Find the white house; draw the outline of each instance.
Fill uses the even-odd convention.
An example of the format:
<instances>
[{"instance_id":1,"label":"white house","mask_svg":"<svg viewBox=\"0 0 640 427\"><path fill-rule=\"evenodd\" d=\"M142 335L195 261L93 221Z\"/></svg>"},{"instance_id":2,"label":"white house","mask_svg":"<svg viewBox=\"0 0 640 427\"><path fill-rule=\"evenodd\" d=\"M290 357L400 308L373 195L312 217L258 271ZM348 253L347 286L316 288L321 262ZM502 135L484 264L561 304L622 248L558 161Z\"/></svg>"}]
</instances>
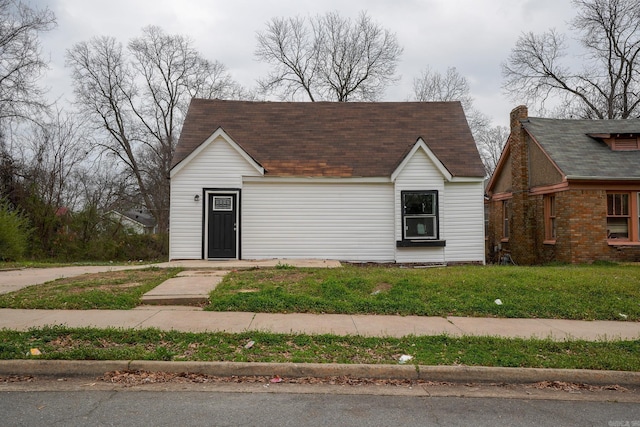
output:
<instances>
[{"instance_id":1,"label":"white house","mask_svg":"<svg viewBox=\"0 0 640 427\"><path fill-rule=\"evenodd\" d=\"M460 103L456 102L359 103L311 102L305 103L252 102L193 99L190 106L171 168L170 259L246 259L311 258L359 261L436 264L450 263L484 263L483 166Z\"/></svg>"},{"instance_id":2,"label":"white house","mask_svg":"<svg viewBox=\"0 0 640 427\"><path fill-rule=\"evenodd\" d=\"M144 210L136 209L132 209L122 212L114 210L109 211L107 214L112 220L118 223L131 233L136 234L153 234L157 233L157 223L151 214Z\"/></svg>"}]
</instances>

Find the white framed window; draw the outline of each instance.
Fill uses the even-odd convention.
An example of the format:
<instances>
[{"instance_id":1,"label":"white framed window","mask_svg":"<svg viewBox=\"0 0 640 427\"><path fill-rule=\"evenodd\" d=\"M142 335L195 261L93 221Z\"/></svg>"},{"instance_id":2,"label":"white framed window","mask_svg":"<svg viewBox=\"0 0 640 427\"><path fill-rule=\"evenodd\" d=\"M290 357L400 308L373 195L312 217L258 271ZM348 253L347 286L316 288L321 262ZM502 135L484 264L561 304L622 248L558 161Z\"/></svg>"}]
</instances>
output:
<instances>
[{"instance_id":1,"label":"white framed window","mask_svg":"<svg viewBox=\"0 0 640 427\"><path fill-rule=\"evenodd\" d=\"M403 240L437 240L439 237L438 214L438 192L434 190L426 191L401 191L402 207L403 235Z\"/></svg>"},{"instance_id":2,"label":"white framed window","mask_svg":"<svg viewBox=\"0 0 640 427\"><path fill-rule=\"evenodd\" d=\"M213 196L213 203L212 210L217 211L233 211L233 198L230 196Z\"/></svg>"}]
</instances>

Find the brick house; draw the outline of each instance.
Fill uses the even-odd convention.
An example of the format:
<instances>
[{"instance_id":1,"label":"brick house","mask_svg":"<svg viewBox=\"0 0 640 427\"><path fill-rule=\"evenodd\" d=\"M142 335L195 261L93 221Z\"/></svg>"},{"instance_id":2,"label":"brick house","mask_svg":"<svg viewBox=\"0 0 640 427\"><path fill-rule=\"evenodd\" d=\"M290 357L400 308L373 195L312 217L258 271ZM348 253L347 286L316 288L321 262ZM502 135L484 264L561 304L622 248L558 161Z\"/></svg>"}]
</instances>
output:
<instances>
[{"instance_id":1,"label":"brick house","mask_svg":"<svg viewBox=\"0 0 640 427\"><path fill-rule=\"evenodd\" d=\"M571 120L528 117L528 109L520 105L511 112L510 120L511 132L497 167L486 188L486 205L488 212L487 235L487 256L489 261L509 260L508 255L516 264L538 264L551 262L574 263L587 263L595 261L640 261L640 120Z\"/></svg>"}]
</instances>

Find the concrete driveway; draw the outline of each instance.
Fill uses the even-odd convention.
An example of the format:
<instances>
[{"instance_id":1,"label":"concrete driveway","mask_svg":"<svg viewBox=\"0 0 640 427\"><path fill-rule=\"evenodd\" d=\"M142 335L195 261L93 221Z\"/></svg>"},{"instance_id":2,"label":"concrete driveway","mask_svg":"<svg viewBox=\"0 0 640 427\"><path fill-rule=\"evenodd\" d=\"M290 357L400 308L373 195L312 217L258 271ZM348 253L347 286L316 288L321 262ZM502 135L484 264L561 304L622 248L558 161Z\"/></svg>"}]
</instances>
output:
<instances>
[{"instance_id":1,"label":"concrete driveway","mask_svg":"<svg viewBox=\"0 0 640 427\"><path fill-rule=\"evenodd\" d=\"M29 268L14 270L0 271L0 294L8 293L33 285L40 284L61 278L69 277L73 277L89 273L95 273L145 268L150 265L143 265L113 266L77 266L65 267L43 268Z\"/></svg>"}]
</instances>

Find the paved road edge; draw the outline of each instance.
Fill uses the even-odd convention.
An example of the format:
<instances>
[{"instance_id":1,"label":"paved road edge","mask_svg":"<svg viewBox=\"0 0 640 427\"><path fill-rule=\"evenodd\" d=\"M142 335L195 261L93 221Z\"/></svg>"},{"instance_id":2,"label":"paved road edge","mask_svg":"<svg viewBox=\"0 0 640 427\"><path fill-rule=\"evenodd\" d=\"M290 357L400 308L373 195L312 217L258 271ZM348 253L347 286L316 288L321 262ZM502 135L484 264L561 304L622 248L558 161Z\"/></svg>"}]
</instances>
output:
<instances>
[{"instance_id":1,"label":"paved road edge","mask_svg":"<svg viewBox=\"0 0 640 427\"><path fill-rule=\"evenodd\" d=\"M532 383L544 381L557 381L598 385L640 386L640 372L567 369L517 368L497 367L396 365L288 363L193 362L133 361L72 361L50 360L2 360L0 364L0 376L19 375L68 377L79 377L86 376L97 377L111 371L141 370L155 372L184 372L204 374L223 377L232 376L275 376L296 378L301 377L330 377L345 376L354 378L397 379L419 380L458 383L505 383L509 384Z\"/></svg>"}]
</instances>

